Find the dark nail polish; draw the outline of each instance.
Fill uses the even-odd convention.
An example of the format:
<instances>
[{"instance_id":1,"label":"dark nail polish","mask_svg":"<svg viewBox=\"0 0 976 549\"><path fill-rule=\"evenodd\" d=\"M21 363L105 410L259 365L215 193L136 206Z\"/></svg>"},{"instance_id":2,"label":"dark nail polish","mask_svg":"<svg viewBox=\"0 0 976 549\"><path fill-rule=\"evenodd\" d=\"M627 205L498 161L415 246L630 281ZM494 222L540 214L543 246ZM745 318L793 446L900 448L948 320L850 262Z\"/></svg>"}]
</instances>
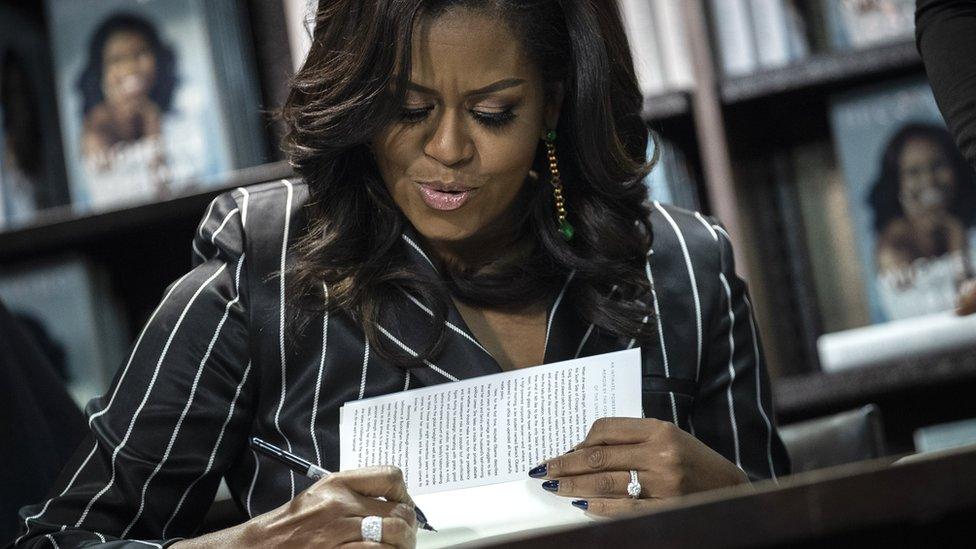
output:
<instances>
[{"instance_id":1,"label":"dark nail polish","mask_svg":"<svg viewBox=\"0 0 976 549\"><path fill-rule=\"evenodd\" d=\"M547 464L543 464L539 465L529 471L529 476L533 478L538 478L545 477L547 473Z\"/></svg>"},{"instance_id":2,"label":"dark nail polish","mask_svg":"<svg viewBox=\"0 0 976 549\"><path fill-rule=\"evenodd\" d=\"M576 448L571 448L566 452L562 455L566 455L576 451Z\"/></svg>"},{"instance_id":3,"label":"dark nail polish","mask_svg":"<svg viewBox=\"0 0 976 549\"><path fill-rule=\"evenodd\" d=\"M586 500L574 500L573 502L572 500L572 505L580 509L584 510L584 511L588 509L588 501Z\"/></svg>"},{"instance_id":4,"label":"dark nail polish","mask_svg":"<svg viewBox=\"0 0 976 549\"><path fill-rule=\"evenodd\" d=\"M559 485L559 480L548 480L542 483L542 487L546 490L552 492L557 492Z\"/></svg>"}]
</instances>

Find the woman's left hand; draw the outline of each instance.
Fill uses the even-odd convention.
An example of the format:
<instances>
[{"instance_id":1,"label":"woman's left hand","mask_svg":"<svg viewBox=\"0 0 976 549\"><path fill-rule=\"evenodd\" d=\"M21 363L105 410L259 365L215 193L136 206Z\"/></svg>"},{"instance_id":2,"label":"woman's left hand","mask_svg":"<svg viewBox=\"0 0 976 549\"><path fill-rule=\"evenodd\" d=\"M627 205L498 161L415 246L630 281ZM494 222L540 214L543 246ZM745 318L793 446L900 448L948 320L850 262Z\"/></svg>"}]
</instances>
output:
<instances>
[{"instance_id":1,"label":"woman's left hand","mask_svg":"<svg viewBox=\"0 0 976 549\"><path fill-rule=\"evenodd\" d=\"M748 477L741 469L701 442L672 423L649 418L603 418L594 422L585 439L570 452L547 461L530 471L530 476L547 480L542 487L562 496L578 498L573 504L597 516L617 516L640 512L659 504L661 499L749 482ZM636 470L641 488L640 500L628 496L627 486L630 481L630 470Z\"/></svg>"}]
</instances>

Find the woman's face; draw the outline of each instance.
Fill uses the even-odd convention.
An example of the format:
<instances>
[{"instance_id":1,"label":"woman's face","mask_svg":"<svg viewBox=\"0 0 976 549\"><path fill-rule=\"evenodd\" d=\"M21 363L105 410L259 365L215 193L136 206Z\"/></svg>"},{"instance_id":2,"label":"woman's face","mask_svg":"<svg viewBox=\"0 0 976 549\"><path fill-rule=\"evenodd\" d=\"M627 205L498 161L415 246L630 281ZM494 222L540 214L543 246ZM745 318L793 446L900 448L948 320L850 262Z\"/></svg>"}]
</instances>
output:
<instances>
[{"instance_id":1,"label":"woman's face","mask_svg":"<svg viewBox=\"0 0 976 549\"><path fill-rule=\"evenodd\" d=\"M541 75L528 61L516 39L499 20L468 9L454 9L432 21L419 25L413 42L412 69L402 117L375 137L372 144L378 167L391 196L416 229L432 244L453 245L487 230L495 222L500 224L524 184L542 184L526 177L546 128L556 128L561 97L545 105Z\"/></svg>"},{"instance_id":2,"label":"woman's face","mask_svg":"<svg viewBox=\"0 0 976 549\"><path fill-rule=\"evenodd\" d=\"M902 150L899 159L900 188L899 196L903 209L909 217L915 217L931 215L940 215L948 210L953 199L956 183L951 165L940 145L927 138L915 138L907 141Z\"/></svg>"},{"instance_id":3,"label":"woman's face","mask_svg":"<svg viewBox=\"0 0 976 549\"><path fill-rule=\"evenodd\" d=\"M103 51L103 93L109 103L116 104L139 99L148 96L154 84L156 72L156 59L150 44L143 35L133 31L118 31L109 36Z\"/></svg>"}]
</instances>

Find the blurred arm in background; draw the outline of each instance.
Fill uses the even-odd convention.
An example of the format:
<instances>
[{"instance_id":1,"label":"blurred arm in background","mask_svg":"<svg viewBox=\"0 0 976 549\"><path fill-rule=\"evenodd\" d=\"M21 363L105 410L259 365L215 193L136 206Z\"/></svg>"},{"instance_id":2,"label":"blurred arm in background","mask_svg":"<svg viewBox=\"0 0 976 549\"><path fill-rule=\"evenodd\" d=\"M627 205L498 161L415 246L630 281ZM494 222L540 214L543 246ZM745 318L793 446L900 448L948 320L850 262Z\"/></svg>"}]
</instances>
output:
<instances>
[{"instance_id":1,"label":"blurred arm in background","mask_svg":"<svg viewBox=\"0 0 976 549\"><path fill-rule=\"evenodd\" d=\"M976 0L916 0L916 44L921 56L939 108L962 153L971 166L976 170Z\"/></svg>"},{"instance_id":2,"label":"blurred arm in background","mask_svg":"<svg viewBox=\"0 0 976 549\"><path fill-rule=\"evenodd\" d=\"M961 152L976 172L976 0L916 0L916 45L922 57L926 72L940 110ZM957 311L961 315L976 313L976 283L970 281L962 286Z\"/></svg>"}]
</instances>

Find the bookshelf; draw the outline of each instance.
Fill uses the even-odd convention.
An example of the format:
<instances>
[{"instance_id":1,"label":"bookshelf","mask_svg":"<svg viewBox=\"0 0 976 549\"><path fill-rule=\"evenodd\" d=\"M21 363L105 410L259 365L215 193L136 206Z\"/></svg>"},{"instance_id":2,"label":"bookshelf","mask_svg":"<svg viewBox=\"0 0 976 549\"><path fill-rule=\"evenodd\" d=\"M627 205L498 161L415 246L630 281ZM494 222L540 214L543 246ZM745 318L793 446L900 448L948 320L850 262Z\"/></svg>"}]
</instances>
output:
<instances>
[{"instance_id":1,"label":"bookshelf","mask_svg":"<svg viewBox=\"0 0 976 549\"><path fill-rule=\"evenodd\" d=\"M775 180L755 184L741 180L738 167L794 145L830 139L828 95L867 83L925 73L913 42L907 41L843 53L817 54L783 67L730 78L719 74L706 0L683 1L696 85L689 91L666 92L645 97L642 114L649 126L680 145L701 185L699 191L704 212L718 216L727 226L736 243L739 271L749 280L765 345L780 417L790 422L872 401L884 403L883 414L893 422L893 436L904 445L907 429L921 421L944 421L976 413L963 397L976 387L976 356L952 357L920 364L912 362L841 374L823 375L810 355L810 341L819 327L801 319L812 304L799 297L785 256L781 265L764 265L751 250L759 237L750 231L739 207L746 186L759 187L749 192L775 193ZM269 150L264 164L230 173L219 187L170 200L86 216L55 212L34 226L0 234L0 264L10 264L76 250L104 264L125 307L133 330L141 326L166 286L190 266L190 238L210 200L224 190L290 176L292 172L275 145L283 132L279 124L267 123ZM292 66L281 0L248 0L250 26L264 109L269 112L283 103ZM911 406L929 411L912 417ZM29 10L32 3L12 2Z\"/></svg>"}]
</instances>

